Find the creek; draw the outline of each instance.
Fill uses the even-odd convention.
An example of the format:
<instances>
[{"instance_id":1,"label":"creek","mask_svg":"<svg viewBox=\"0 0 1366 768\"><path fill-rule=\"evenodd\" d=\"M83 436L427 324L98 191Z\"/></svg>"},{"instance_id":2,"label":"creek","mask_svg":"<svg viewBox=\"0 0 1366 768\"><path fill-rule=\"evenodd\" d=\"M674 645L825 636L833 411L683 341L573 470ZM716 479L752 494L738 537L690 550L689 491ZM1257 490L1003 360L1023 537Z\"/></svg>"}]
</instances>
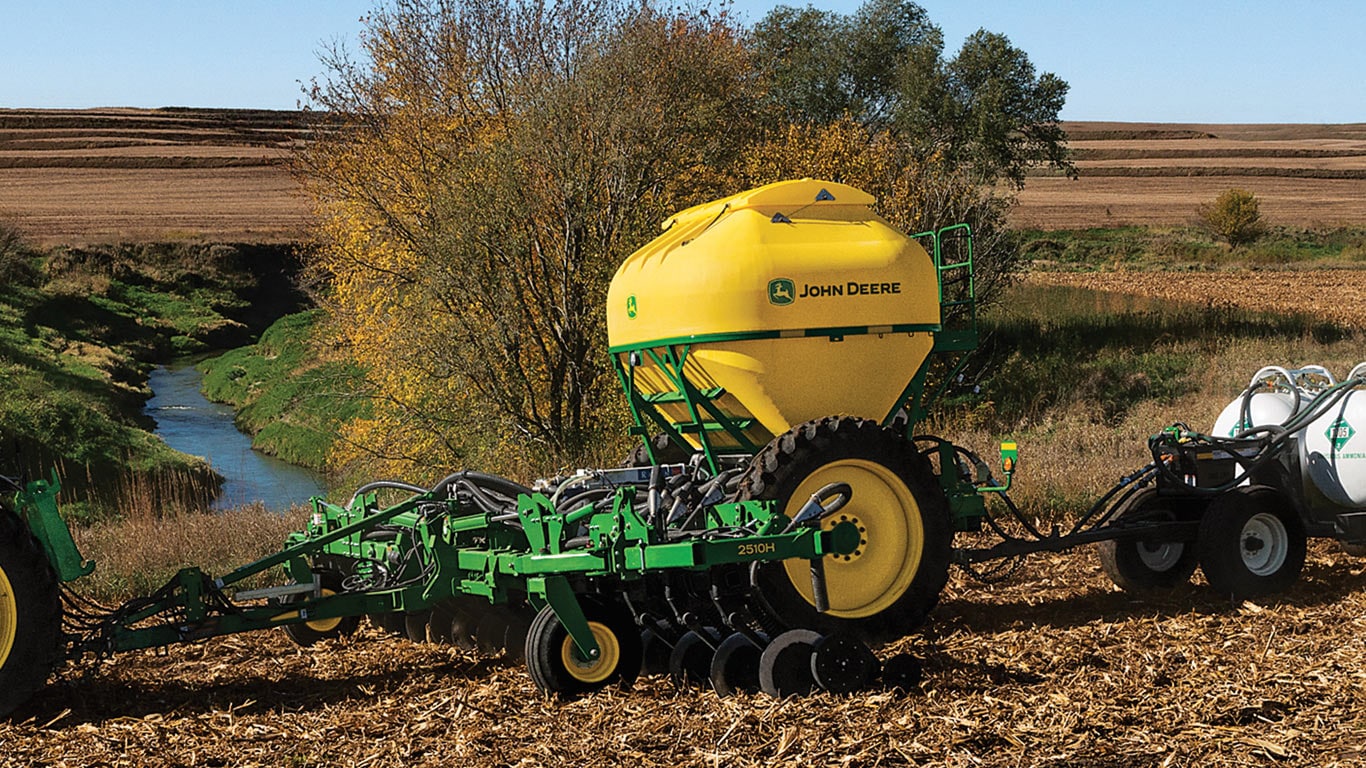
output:
<instances>
[{"instance_id":1,"label":"creek","mask_svg":"<svg viewBox=\"0 0 1366 768\"><path fill-rule=\"evenodd\" d=\"M146 413L156 421L155 433L175 450L205 458L224 479L222 489L213 504L213 509L225 509L260 502L268 509L278 511L307 502L311 496L324 494L325 489L317 473L251 449L251 438L235 428L233 410L230 406L208 401L201 392L202 374L189 364L157 367L149 376L149 386L153 394L146 404Z\"/></svg>"}]
</instances>

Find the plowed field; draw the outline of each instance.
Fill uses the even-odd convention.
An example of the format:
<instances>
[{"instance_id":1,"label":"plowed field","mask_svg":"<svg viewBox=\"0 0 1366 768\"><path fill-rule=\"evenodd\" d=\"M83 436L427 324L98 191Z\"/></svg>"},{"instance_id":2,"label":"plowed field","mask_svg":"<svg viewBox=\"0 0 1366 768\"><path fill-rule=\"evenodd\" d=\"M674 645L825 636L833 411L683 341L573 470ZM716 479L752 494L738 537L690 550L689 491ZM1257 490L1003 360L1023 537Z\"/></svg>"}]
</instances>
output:
<instances>
[{"instance_id":1,"label":"plowed field","mask_svg":"<svg viewBox=\"0 0 1366 768\"><path fill-rule=\"evenodd\" d=\"M0 223L15 225L38 244L136 240L293 240L306 235L310 210L282 162L308 134L298 113L218 110L103 110L0 110ZM1105 227L1132 224L1179 225L1194 221L1197 207L1233 186L1248 188L1261 198L1263 215L1274 224L1306 226L1366 225L1366 125L1194 125L1078 122L1065 124L1081 175L1077 181L1044 175L1031 177L1012 216L1015 225L1047 229Z\"/></svg>"},{"instance_id":2,"label":"plowed field","mask_svg":"<svg viewBox=\"0 0 1366 768\"><path fill-rule=\"evenodd\" d=\"M1211 272L1121 272L1087 273L1035 272L1028 277L1031 282L1047 285L1060 285L1147 296L1167 300L1267 312L1304 314L1352 328L1366 328L1366 270L1335 269L1331 270L1274 270Z\"/></svg>"},{"instance_id":3,"label":"plowed field","mask_svg":"<svg viewBox=\"0 0 1366 768\"><path fill-rule=\"evenodd\" d=\"M708 691L677 691L666 679L645 679L629 692L612 690L564 703L540 697L519 665L445 647L385 638L369 628L353 639L300 651L277 633L216 640L159 654L131 654L114 660L89 679L72 679L44 691L21 722L0 725L0 765L94 765L636 766L1089 766L1360 765L1366 748L1366 568L1331 545L1315 544L1301 583L1280 598L1235 607L1213 599L1199 585L1143 600L1113 589L1088 551L1036 558L1006 584L986 588L956 576L926 633L897 645L924 658L924 683L907 694L882 690L777 701L762 695L723 699Z\"/></svg>"}]
</instances>

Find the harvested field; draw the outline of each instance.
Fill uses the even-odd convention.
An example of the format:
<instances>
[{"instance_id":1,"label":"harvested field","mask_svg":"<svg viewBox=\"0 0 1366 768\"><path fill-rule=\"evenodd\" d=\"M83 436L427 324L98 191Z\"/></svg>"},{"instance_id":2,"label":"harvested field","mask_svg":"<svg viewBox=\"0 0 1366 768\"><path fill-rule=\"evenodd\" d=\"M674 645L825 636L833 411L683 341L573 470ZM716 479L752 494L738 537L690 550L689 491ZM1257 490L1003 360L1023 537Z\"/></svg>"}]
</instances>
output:
<instances>
[{"instance_id":1,"label":"harvested field","mask_svg":"<svg viewBox=\"0 0 1366 768\"><path fill-rule=\"evenodd\" d=\"M1268 270L1221 272L1131 272L1079 273L1034 271L1028 278L1029 282L1045 285L1059 285L1146 296L1170 301L1233 307L1252 311L1302 314L1351 328L1366 328L1366 270Z\"/></svg>"},{"instance_id":2,"label":"harvested field","mask_svg":"<svg viewBox=\"0 0 1366 768\"><path fill-rule=\"evenodd\" d=\"M246 110L0 110L0 223L13 225L38 245L123 241L182 240L284 242L304 238L310 221L310 209L284 164L292 148L308 138L308 129L299 113Z\"/></svg>"},{"instance_id":3,"label":"harvested field","mask_svg":"<svg viewBox=\"0 0 1366 768\"><path fill-rule=\"evenodd\" d=\"M309 135L299 113L240 110L100 110L0 110L0 223L15 225L38 245L151 239L290 240L306 236L310 210L282 162ZM1017 226L1046 229L1185 224L1195 219L1197 207L1231 186L1249 188L1263 200L1263 215L1273 224L1304 226L1366 225L1366 125L1195 125L1077 122L1065 124L1082 178L1075 181L1044 175L1030 177L1011 220Z\"/></svg>"},{"instance_id":4,"label":"harvested field","mask_svg":"<svg viewBox=\"0 0 1366 768\"><path fill-rule=\"evenodd\" d=\"M1029 177L1011 221L1019 227L1057 229L1138 225L1180 225L1195 221L1199 205L1208 203L1228 187L1248 188L1262 200L1262 214L1273 224L1301 226L1366 225L1366 124L1332 125L1194 125L1075 122L1066 125L1080 178L1073 180L1044 175Z\"/></svg>"},{"instance_id":5,"label":"harvested field","mask_svg":"<svg viewBox=\"0 0 1366 768\"><path fill-rule=\"evenodd\" d=\"M1193 586L1157 598L1139 599L1113 589L1088 551L1036 558L1008 583L987 588L955 577L927 633L886 650L911 650L925 660L924 682L908 695L885 691L776 701L763 695L721 699L711 692L677 691L663 679L645 679L631 692L606 691L567 704L539 697L521 666L445 647L381 638L376 630L308 650L296 649L278 632L116 658L91 678L48 687L21 720L0 725L5 765L297 765L968 766L1358 766L1366 755L1366 566L1328 544L1314 544L1301 583L1279 599L1234 607Z\"/></svg>"}]
</instances>

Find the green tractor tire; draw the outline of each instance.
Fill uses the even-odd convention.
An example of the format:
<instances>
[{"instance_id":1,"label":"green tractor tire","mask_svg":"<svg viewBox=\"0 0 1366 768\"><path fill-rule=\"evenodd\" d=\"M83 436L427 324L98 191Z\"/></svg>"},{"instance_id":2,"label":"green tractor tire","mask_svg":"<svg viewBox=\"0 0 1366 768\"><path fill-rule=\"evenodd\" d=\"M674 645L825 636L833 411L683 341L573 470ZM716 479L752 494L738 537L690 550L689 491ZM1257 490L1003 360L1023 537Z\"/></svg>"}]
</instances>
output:
<instances>
[{"instance_id":1,"label":"green tractor tire","mask_svg":"<svg viewBox=\"0 0 1366 768\"><path fill-rule=\"evenodd\" d=\"M0 505L0 717L7 716L22 705L45 684L55 666L63 657L61 625L62 612L57 578L38 544L22 521L11 511Z\"/></svg>"}]
</instances>

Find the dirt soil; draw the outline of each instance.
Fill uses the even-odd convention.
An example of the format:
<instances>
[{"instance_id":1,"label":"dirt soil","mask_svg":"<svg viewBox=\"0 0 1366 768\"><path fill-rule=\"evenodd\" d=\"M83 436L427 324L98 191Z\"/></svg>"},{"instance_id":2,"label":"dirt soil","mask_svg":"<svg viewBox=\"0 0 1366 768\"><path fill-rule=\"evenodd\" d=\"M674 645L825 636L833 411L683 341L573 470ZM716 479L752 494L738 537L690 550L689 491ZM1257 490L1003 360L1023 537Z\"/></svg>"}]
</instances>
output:
<instances>
[{"instance_id":1,"label":"dirt soil","mask_svg":"<svg viewBox=\"0 0 1366 768\"><path fill-rule=\"evenodd\" d=\"M300 113L247 110L162 109L0 110L0 224L15 226L38 245L150 240L289 241L307 237L311 209L286 167L290 151L308 140L309 129ZM1143 225L1182 225L1195 221L1197 208L1232 186L1252 190L1262 201L1262 214L1273 224L1301 226L1366 226L1366 125L1231 125L1065 122L1081 176L1077 181L1044 174L1030 177L1011 219L1016 226L1050 229Z\"/></svg>"},{"instance_id":2,"label":"dirt soil","mask_svg":"<svg viewBox=\"0 0 1366 768\"><path fill-rule=\"evenodd\" d=\"M1366 270L1322 269L1318 270L1248 270L1221 272L1132 272L1078 273L1035 271L1029 275L1030 282L1047 285L1060 285L1147 296L1169 300L1265 312L1303 314L1351 328L1366 328Z\"/></svg>"},{"instance_id":3,"label":"dirt soil","mask_svg":"<svg viewBox=\"0 0 1366 768\"><path fill-rule=\"evenodd\" d=\"M1007 583L982 587L957 572L927 631L881 651L910 650L924 659L924 682L910 693L882 690L777 701L761 694L727 699L700 690L677 691L666 679L643 679L630 691L607 690L569 703L541 697L520 665L446 647L386 638L370 628L351 639L298 650L276 631L118 657L86 680L75 674L45 690L16 721L0 725L0 764L65 766L496 765L765 766L1348 766L1366 760L1366 562L1350 558L1330 543L1313 543L1302 581L1281 597L1234 607L1195 584L1155 598L1136 598L1113 588L1089 551L1036 557Z\"/></svg>"}]
</instances>

